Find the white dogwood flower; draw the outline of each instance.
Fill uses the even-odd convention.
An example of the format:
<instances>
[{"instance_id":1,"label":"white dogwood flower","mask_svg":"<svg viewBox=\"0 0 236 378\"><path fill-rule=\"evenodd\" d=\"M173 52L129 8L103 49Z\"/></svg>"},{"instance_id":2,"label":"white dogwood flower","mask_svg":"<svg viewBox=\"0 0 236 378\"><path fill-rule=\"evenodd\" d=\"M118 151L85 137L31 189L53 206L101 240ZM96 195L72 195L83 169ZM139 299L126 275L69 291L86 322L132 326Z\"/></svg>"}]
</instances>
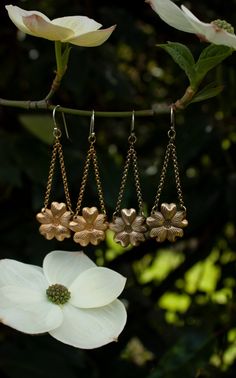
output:
<instances>
[{"instance_id":1,"label":"white dogwood flower","mask_svg":"<svg viewBox=\"0 0 236 378\"><path fill-rule=\"evenodd\" d=\"M146 2L150 4L153 9L160 17L164 21L171 26L179 30L198 35L201 39L217 45L225 45L232 48L236 49L236 36L234 33L234 28L230 24L225 21L221 20L216 20L209 23L205 23L201 21L188 9L182 4L180 9L176 4L169 0L146 0Z\"/></svg>"},{"instance_id":2,"label":"white dogwood flower","mask_svg":"<svg viewBox=\"0 0 236 378\"><path fill-rule=\"evenodd\" d=\"M121 274L104 267L98 267L82 252L53 251L44 258L43 268L9 259L0 260L0 322L22 332L30 334L38 334L48 332L51 336L60 341L78 348L89 349L96 348L116 340L126 324L126 311L124 305L117 298L123 290L126 280Z\"/></svg>"},{"instance_id":3,"label":"white dogwood flower","mask_svg":"<svg viewBox=\"0 0 236 378\"><path fill-rule=\"evenodd\" d=\"M37 11L27 11L17 6L7 5L6 7L9 17L19 30L27 34L43 38L54 41L58 41L65 42L84 47L92 47L100 45L107 40L115 28L115 25L106 29L98 30L102 25L94 20L84 16L73 16L57 18L52 20L42 13Z\"/></svg>"}]
</instances>

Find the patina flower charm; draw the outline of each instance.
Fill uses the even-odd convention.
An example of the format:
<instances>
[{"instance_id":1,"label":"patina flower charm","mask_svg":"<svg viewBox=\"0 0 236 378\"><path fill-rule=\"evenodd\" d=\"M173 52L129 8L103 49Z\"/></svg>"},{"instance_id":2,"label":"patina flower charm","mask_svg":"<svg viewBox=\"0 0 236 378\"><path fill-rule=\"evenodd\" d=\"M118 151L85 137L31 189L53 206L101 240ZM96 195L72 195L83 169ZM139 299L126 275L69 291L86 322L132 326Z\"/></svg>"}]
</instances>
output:
<instances>
[{"instance_id":1,"label":"patina flower charm","mask_svg":"<svg viewBox=\"0 0 236 378\"><path fill-rule=\"evenodd\" d=\"M86 246L90 243L94 245L98 245L102 241L105 239L105 232L108 227L108 223L106 220L106 215L99 213L97 207L86 207L82 209L82 216L75 216L69 225L70 229L75 232L73 239L77 243L78 243L82 246Z\"/></svg>"},{"instance_id":2,"label":"patina flower charm","mask_svg":"<svg viewBox=\"0 0 236 378\"><path fill-rule=\"evenodd\" d=\"M145 217L137 214L135 209L131 208L132 209L121 209L121 217L115 217L113 222L109 224L109 228L115 232L114 239L117 243L121 244L122 247L126 247L130 244L134 246L138 246L141 242L145 241L145 232L147 231L147 227L145 223Z\"/></svg>"},{"instance_id":3,"label":"patina flower charm","mask_svg":"<svg viewBox=\"0 0 236 378\"><path fill-rule=\"evenodd\" d=\"M151 216L147 218L147 223L150 228L150 237L155 238L157 242L162 242L167 239L171 242L175 242L177 237L183 237L183 228L187 226L189 222L185 219L186 215L186 212L182 210L183 211L177 211L177 206L173 203L168 204L164 202L161 206L161 211L154 212Z\"/></svg>"},{"instance_id":4,"label":"patina flower charm","mask_svg":"<svg viewBox=\"0 0 236 378\"><path fill-rule=\"evenodd\" d=\"M71 232L69 228L69 222L71 218L71 212L67 210L66 203L51 202L51 208L42 209L42 211L36 215L36 219L42 224L39 228L39 232L48 240L55 238L59 241L63 241L65 238L69 238L71 236Z\"/></svg>"}]
</instances>

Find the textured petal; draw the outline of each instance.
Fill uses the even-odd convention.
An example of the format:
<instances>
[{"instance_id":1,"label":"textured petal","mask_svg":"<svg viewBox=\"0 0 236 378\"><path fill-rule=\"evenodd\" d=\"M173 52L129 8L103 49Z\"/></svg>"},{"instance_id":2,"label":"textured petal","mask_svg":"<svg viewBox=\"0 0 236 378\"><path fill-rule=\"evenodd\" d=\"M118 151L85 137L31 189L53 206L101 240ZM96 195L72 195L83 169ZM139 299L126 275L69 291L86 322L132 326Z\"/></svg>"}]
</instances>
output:
<instances>
[{"instance_id":1,"label":"textured petal","mask_svg":"<svg viewBox=\"0 0 236 378\"><path fill-rule=\"evenodd\" d=\"M145 223L146 221L145 217L143 216L137 216L133 222L132 225L132 229L137 232L142 232L140 233L147 231L147 227Z\"/></svg>"},{"instance_id":2,"label":"textured petal","mask_svg":"<svg viewBox=\"0 0 236 378\"><path fill-rule=\"evenodd\" d=\"M0 317L2 323L24 333L35 334L47 332L57 328L62 323L63 317L62 311L60 307L51 303L47 300L46 293L43 294L33 290L16 286L7 286L0 288Z\"/></svg>"},{"instance_id":3,"label":"textured petal","mask_svg":"<svg viewBox=\"0 0 236 378\"><path fill-rule=\"evenodd\" d=\"M138 246L140 243L141 242L145 241L145 237L143 233L135 232L134 231L130 233L130 243L134 246Z\"/></svg>"},{"instance_id":4,"label":"textured petal","mask_svg":"<svg viewBox=\"0 0 236 378\"><path fill-rule=\"evenodd\" d=\"M46 209L44 210L46 211L43 211L37 214L36 217L37 221L43 224L47 224L52 222L53 217L51 211L52 210Z\"/></svg>"},{"instance_id":5,"label":"textured petal","mask_svg":"<svg viewBox=\"0 0 236 378\"><path fill-rule=\"evenodd\" d=\"M69 227L69 222L71 218L71 214L70 211L66 211L60 218L60 222L63 226L68 227Z\"/></svg>"},{"instance_id":6,"label":"textured petal","mask_svg":"<svg viewBox=\"0 0 236 378\"><path fill-rule=\"evenodd\" d=\"M55 226L54 226L51 224L42 224L39 228L39 230L40 234L44 236L47 240L52 240L55 236Z\"/></svg>"},{"instance_id":7,"label":"textured petal","mask_svg":"<svg viewBox=\"0 0 236 378\"><path fill-rule=\"evenodd\" d=\"M198 18L194 16L192 12L184 6L182 5L181 7L185 16L185 17L195 30L195 34L198 34L204 36L206 40L207 40L212 43L220 45L225 45L231 47L236 48L236 38L235 34L228 33L228 32L222 29L217 28L214 24L201 22Z\"/></svg>"},{"instance_id":8,"label":"textured petal","mask_svg":"<svg viewBox=\"0 0 236 378\"><path fill-rule=\"evenodd\" d=\"M125 325L127 317L126 311L124 305L119 300L115 300L113 303L103 307L92 309L79 309L69 304L63 305L63 311L64 319L62 325L56 329L49 332L51 336L64 343L78 348L89 349L97 348L107 344L113 341L117 341L118 336L122 331Z\"/></svg>"},{"instance_id":9,"label":"textured petal","mask_svg":"<svg viewBox=\"0 0 236 378\"><path fill-rule=\"evenodd\" d=\"M162 203L161 206L161 211L165 220L171 220L172 218L176 213L177 209L176 204L172 203L168 204L169 203Z\"/></svg>"},{"instance_id":10,"label":"textured petal","mask_svg":"<svg viewBox=\"0 0 236 378\"><path fill-rule=\"evenodd\" d=\"M43 273L43 269L37 266L27 264L19 262L14 260L8 259L0 260L0 287L8 285L12 285L20 287L32 289L37 290L45 290L48 285Z\"/></svg>"},{"instance_id":11,"label":"textured petal","mask_svg":"<svg viewBox=\"0 0 236 378\"><path fill-rule=\"evenodd\" d=\"M125 225L121 217L116 217L113 222L109 224L109 228L113 231L117 233L124 231L125 227Z\"/></svg>"},{"instance_id":12,"label":"textured petal","mask_svg":"<svg viewBox=\"0 0 236 378\"><path fill-rule=\"evenodd\" d=\"M85 229L86 225L86 223L85 219L81 216L76 216L69 224L70 229L75 232L81 231Z\"/></svg>"},{"instance_id":13,"label":"textured petal","mask_svg":"<svg viewBox=\"0 0 236 378\"><path fill-rule=\"evenodd\" d=\"M39 37L54 41L61 41L68 38L73 35L73 31L70 29L57 25L55 25L48 19L43 18L42 16L37 14L33 14L25 17L23 15L23 22L24 24L30 31L32 35Z\"/></svg>"},{"instance_id":14,"label":"textured petal","mask_svg":"<svg viewBox=\"0 0 236 378\"><path fill-rule=\"evenodd\" d=\"M104 214L99 214L95 220L94 223L94 227L95 229L105 231L108 227L108 223L106 221L106 215Z\"/></svg>"},{"instance_id":15,"label":"textured petal","mask_svg":"<svg viewBox=\"0 0 236 378\"><path fill-rule=\"evenodd\" d=\"M79 274L88 269L92 268L96 266L91 259L90 259L82 252L53 251L47 255L44 259L43 265L43 269L44 273L49 285L58 283L63 285L69 287Z\"/></svg>"},{"instance_id":16,"label":"textured petal","mask_svg":"<svg viewBox=\"0 0 236 378\"><path fill-rule=\"evenodd\" d=\"M154 227L159 227L163 225L165 220L161 212L156 212L153 214L149 217L148 217L146 221L149 227L153 228Z\"/></svg>"},{"instance_id":17,"label":"textured petal","mask_svg":"<svg viewBox=\"0 0 236 378\"><path fill-rule=\"evenodd\" d=\"M94 31L89 32L81 35L76 36L72 38L68 38L64 40L61 41L63 42L68 42L72 44L84 47L95 47L100 45L104 43L110 36L114 30L116 26L117 25L112 26L112 27L105 29Z\"/></svg>"},{"instance_id":18,"label":"textured petal","mask_svg":"<svg viewBox=\"0 0 236 378\"><path fill-rule=\"evenodd\" d=\"M183 230L180 228L174 227L170 227L167 231L167 238L170 242L174 242L176 241L176 237L182 237L183 235Z\"/></svg>"},{"instance_id":19,"label":"textured petal","mask_svg":"<svg viewBox=\"0 0 236 378\"><path fill-rule=\"evenodd\" d=\"M124 231L119 233L118 233L114 235L114 239L119 245L120 243L122 247L127 247L130 243L130 237L129 233L128 233Z\"/></svg>"},{"instance_id":20,"label":"textured petal","mask_svg":"<svg viewBox=\"0 0 236 378\"><path fill-rule=\"evenodd\" d=\"M51 21L55 25L61 26L69 29L73 30L74 36L78 36L85 33L99 29L102 25L94 20L89 18L85 16L71 16L67 17L57 18Z\"/></svg>"},{"instance_id":21,"label":"textured petal","mask_svg":"<svg viewBox=\"0 0 236 378\"><path fill-rule=\"evenodd\" d=\"M186 214L185 211L177 211L177 212L174 216L171 221L171 223L173 226L183 228L187 226L188 225L188 221L185 218Z\"/></svg>"},{"instance_id":22,"label":"textured petal","mask_svg":"<svg viewBox=\"0 0 236 378\"><path fill-rule=\"evenodd\" d=\"M163 227L159 227L157 228L153 228L150 232L150 237L155 237L157 242L162 242L166 240L167 236L167 230Z\"/></svg>"},{"instance_id":23,"label":"textured petal","mask_svg":"<svg viewBox=\"0 0 236 378\"><path fill-rule=\"evenodd\" d=\"M66 238L70 238L71 234L71 232L68 228L61 225L60 225L56 227L55 233L55 237L58 241L62 241Z\"/></svg>"},{"instance_id":24,"label":"textured petal","mask_svg":"<svg viewBox=\"0 0 236 378\"><path fill-rule=\"evenodd\" d=\"M71 295L70 303L77 307L84 308L90 308L101 307L106 305L112 302L120 295L124 288L127 279L120 274L110 269L102 267L95 267L85 271L78 276L69 288Z\"/></svg>"},{"instance_id":25,"label":"textured petal","mask_svg":"<svg viewBox=\"0 0 236 378\"><path fill-rule=\"evenodd\" d=\"M82 214L85 220L88 224L93 224L95 220L98 215L98 209L95 207L90 207L92 208L86 207L82 209Z\"/></svg>"},{"instance_id":26,"label":"textured petal","mask_svg":"<svg viewBox=\"0 0 236 378\"><path fill-rule=\"evenodd\" d=\"M136 210L132 208L128 209L122 209L121 212L121 216L126 226L127 225L131 225L135 219L137 215L136 212Z\"/></svg>"},{"instance_id":27,"label":"textured petal","mask_svg":"<svg viewBox=\"0 0 236 378\"><path fill-rule=\"evenodd\" d=\"M101 241L105 240L105 232L103 231L98 230L94 230L90 232L90 243L94 245L98 245Z\"/></svg>"},{"instance_id":28,"label":"textured petal","mask_svg":"<svg viewBox=\"0 0 236 378\"><path fill-rule=\"evenodd\" d=\"M82 246L87 246L90 242L90 231L86 230L82 230L84 231L76 232L74 235L73 239L75 242L76 243L80 244Z\"/></svg>"},{"instance_id":29,"label":"textured petal","mask_svg":"<svg viewBox=\"0 0 236 378\"><path fill-rule=\"evenodd\" d=\"M66 204L64 203L52 202L51 205L51 210L53 217L55 217L60 218L67 210Z\"/></svg>"},{"instance_id":30,"label":"textured petal","mask_svg":"<svg viewBox=\"0 0 236 378\"><path fill-rule=\"evenodd\" d=\"M195 30L191 23L186 18L180 8L170 0L146 0L146 2L150 4L154 11L158 14L161 19L169 25L179 30L191 33L195 33Z\"/></svg>"},{"instance_id":31,"label":"textured petal","mask_svg":"<svg viewBox=\"0 0 236 378\"><path fill-rule=\"evenodd\" d=\"M23 21L23 17L31 16L34 15L38 15L44 19L46 21L50 21L45 15L40 12L36 11L27 11L22 9L17 6L9 5L5 6L5 7L8 13L9 17L14 24L15 24L18 29L27 34L34 35L35 35L32 31L27 28Z\"/></svg>"}]
</instances>

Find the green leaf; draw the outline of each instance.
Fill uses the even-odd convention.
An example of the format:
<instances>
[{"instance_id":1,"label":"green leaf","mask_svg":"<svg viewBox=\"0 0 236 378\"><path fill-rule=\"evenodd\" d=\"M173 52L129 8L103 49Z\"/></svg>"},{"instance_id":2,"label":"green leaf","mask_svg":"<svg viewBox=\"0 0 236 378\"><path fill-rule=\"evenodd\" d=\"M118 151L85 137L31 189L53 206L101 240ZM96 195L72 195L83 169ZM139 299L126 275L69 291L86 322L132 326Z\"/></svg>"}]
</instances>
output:
<instances>
[{"instance_id":1,"label":"green leaf","mask_svg":"<svg viewBox=\"0 0 236 378\"><path fill-rule=\"evenodd\" d=\"M169 42L166 44L158 44L157 46L163 48L166 52L170 54L173 59L180 67L186 74L188 76L191 86L194 86L196 74L194 69L195 63L194 58L191 52L188 48L188 47L180 43Z\"/></svg>"},{"instance_id":2,"label":"green leaf","mask_svg":"<svg viewBox=\"0 0 236 378\"><path fill-rule=\"evenodd\" d=\"M197 82L200 83L208 72L212 69L218 65L229 56L232 54L233 50L232 48L225 46L218 45L214 45L212 44L203 50L197 62L196 61L195 69L197 77Z\"/></svg>"},{"instance_id":3,"label":"green leaf","mask_svg":"<svg viewBox=\"0 0 236 378\"><path fill-rule=\"evenodd\" d=\"M23 114L19 116L19 119L23 127L29 131L32 134L42 141L47 144L52 144L54 139L53 132L53 128L52 119L50 116L46 115L35 115Z\"/></svg>"},{"instance_id":4,"label":"green leaf","mask_svg":"<svg viewBox=\"0 0 236 378\"><path fill-rule=\"evenodd\" d=\"M194 103L203 101L214 97L220 94L224 88L223 85L220 85L216 86L214 82L206 86L194 96L190 103Z\"/></svg>"}]
</instances>

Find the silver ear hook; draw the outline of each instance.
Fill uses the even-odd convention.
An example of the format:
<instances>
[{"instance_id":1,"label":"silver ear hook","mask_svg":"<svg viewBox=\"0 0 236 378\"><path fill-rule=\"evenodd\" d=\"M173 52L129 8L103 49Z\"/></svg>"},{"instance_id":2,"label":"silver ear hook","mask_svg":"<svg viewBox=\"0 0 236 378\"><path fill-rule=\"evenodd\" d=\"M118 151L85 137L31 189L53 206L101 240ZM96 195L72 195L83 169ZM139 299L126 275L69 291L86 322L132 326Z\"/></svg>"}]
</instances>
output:
<instances>
[{"instance_id":1,"label":"silver ear hook","mask_svg":"<svg viewBox=\"0 0 236 378\"><path fill-rule=\"evenodd\" d=\"M131 135L135 133L135 112L133 109L132 114L131 129Z\"/></svg>"},{"instance_id":2,"label":"silver ear hook","mask_svg":"<svg viewBox=\"0 0 236 378\"><path fill-rule=\"evenodd\" d=\"M60 106L61 105L56 105L53 110L53 114L54 130L54 136L61 137L61 131L59 127L58 126L56 119L56 111ZM65 117L65 115L62 111L61 113L64 127L67 139L71 141L71 140L69 136L66 120Z\"/></svg>"},{"instance_id":3,"label":"silver ear hook","mask_svg":"<svg viewBox=\"0 0 236 378\"><path fill-rule=\"evenodd\" d=\"M95 143L96 139L94 128L95 120L95 112L93 109L92 112L90 124L89 138L88 138L90 143Z\"/></svg>"},{"instance_id":4,"label":"silver ear hook","mask_svg":"<svg viewBox=\"0 0 236 378\"><path fill-rule=\"evenodd\" d=\"M133 109L132 114L131 127L130 131L130 135L128 139L129 143L133 144L135 143L137 139L135 133L135 112Z\"/></svg>"},{"instance_id":5,"label":"silver ear hook","mask_svg":"<svg viewBox=\"0 0 236 378\"><path fill-rule=\"evenodd\" d=\"M171 110L170 114L171 120L170 118L171 126L171 127L175 127L175 114L174 105L171 105Z\"/></svg>"}]
</instances>

